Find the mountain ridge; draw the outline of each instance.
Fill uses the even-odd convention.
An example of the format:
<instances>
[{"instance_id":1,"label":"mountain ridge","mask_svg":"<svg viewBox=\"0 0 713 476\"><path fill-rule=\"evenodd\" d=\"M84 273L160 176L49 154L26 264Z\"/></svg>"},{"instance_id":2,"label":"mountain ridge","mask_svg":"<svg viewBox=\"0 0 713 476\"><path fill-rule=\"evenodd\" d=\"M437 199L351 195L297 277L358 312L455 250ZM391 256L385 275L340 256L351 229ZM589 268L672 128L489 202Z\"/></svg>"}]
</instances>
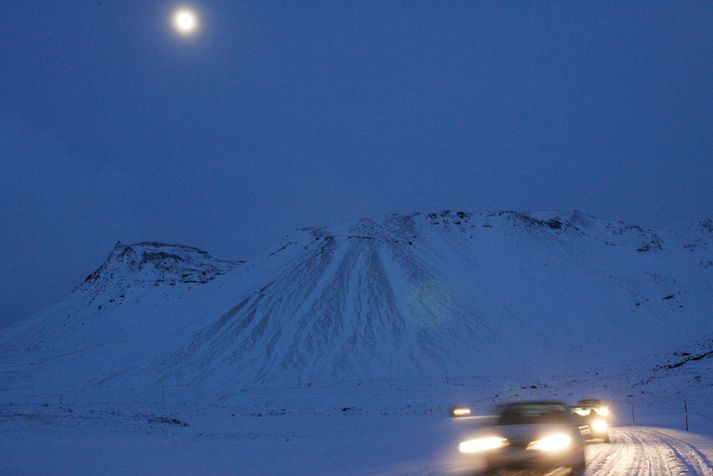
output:
<instances>
[{"instance_id":1,"label":"mountain ridge","mask_svg":"<svg viewBox=\"0 0 713 476\"><path fill-rule=\"evenodd\" d=\"M26 385L109 388L137 385L228 386L286 381L301 377L313 380L352 377L413 377L450 373L536 373L585 365L593 368L613 365L622 354L629 363L654 366L653 354L690 343L702 330L710 331L705 309L713 307L713 292L704 284L711 270L701 264L711 259L713 236L705 219L680 230L655 232L638 226L600 220L575 210L568 212L450 212L394 214L378 219L364 218L353 224L304 228L288 236L281 246L251 260L236 262L215 259L198 248L150 242L116 246L106 261L62 303L20 323L0 338L0 352L6 370L21 371Z\"/></svg>"}]
</instances>

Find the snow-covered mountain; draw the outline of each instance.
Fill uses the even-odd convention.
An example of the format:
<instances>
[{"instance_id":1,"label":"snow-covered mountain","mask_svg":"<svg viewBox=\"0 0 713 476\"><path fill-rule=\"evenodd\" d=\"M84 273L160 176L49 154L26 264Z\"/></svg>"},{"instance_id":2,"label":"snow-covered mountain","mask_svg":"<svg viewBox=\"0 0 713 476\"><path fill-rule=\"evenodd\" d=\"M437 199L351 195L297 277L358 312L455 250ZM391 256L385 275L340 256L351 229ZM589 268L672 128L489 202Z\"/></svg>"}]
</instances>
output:
<instances>
[{"instance_id":1,"label":"snow-covered mountain","mask_svg":"<svg viewBox=\"0 0 713 476\"><path fill-rule=\"evenodd\" d=\"M158 385L195 388L214 385L237 388L247 384L363 378L398 378L444 375L536 375L579 368L604 369L631 367L651 369L669 359L673 351L713 337L713 222L709 219L672 230L656 231L597 219L580 212L500 212L476 214L446 211L435 213L397 214L347 225L303 229L286 238L281 246L245 263L219 260L196 248L156 243L117 244L107 260L63 301L0 332L0 371L5 388L108 389Z\"/></svg>"}]
</instances>

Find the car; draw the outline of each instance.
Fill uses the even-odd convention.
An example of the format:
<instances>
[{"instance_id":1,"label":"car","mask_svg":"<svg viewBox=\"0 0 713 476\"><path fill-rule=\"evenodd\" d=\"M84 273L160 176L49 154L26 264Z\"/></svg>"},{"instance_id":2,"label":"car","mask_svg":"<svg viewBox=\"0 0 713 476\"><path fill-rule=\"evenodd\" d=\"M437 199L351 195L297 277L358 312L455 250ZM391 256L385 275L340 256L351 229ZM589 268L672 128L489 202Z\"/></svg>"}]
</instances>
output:
<instances>
[{"instance_id":1,"label":"car","mask_svg":"<svg viewBox=\"0 0 713 476\"><path fill-rule=\"evenodd\" d=\"M577 406L590 407L596 409L598 414L603 417L608 417L610 412L609 407L604 401L598 398L590 398L588 399L581 399L577 401Z\"/></svg>"},{"instance_id":2,"label":"car","mask_svg":"<svg viewBox=\"0 0 713 476\"><path fill-rule=\"evenodd\" d=\"M573 475L580 476L585 472L584 440L579 429L578 421L565 403L558 401L523 401L510 403L501 406L495 423L471 438L460 442L459 453L466 455L478 455L484 458L487 474L497 474L500 470L519 469L555 469L561 467L570 467Z\"/></svg>"},{"instance_id":3,"label":"car","mask_svg":"<svg viewBox=\"0 0 713 476\"><path fill-rule=\"evenodd\" d=\"M600 399L582 399L577 402L577 405L571 407L571 411L579 421L580 430L583 436L587 440L600 440L606 443L610 442L609 431L609 423L608 419L610 414L609 406Z\"/></svg>"}]
</instances>

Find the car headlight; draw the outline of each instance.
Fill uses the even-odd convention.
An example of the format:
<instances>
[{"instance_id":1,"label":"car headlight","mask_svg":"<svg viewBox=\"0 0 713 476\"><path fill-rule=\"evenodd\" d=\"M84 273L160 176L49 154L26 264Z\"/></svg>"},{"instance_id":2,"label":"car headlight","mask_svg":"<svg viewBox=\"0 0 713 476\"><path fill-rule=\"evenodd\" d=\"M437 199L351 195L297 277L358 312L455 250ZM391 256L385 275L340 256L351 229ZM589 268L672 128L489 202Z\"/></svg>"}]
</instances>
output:
<instances>
[{"instance_id":1,"label":"car headlight","mask_svg":"<svg viewBox=\"0 0 713 476\"><path fill-rule=\"evenodd\" d=\"M608 427L608 425L606 421L602 419L595 419L591 421L590 425L592 430L597 433L603 433L607 431Z\"/></svg>"},{"instance_id":2,"label":"car headlight","mask_svg":"<svg viewBox=\"0 0 713 476\"><path fill-rule=\"evenodd\" d=\"M572 438L567 433L556 433L534 441L528 444L527 449L548 452L554 452L563 450L572 445Z\"/></svg>"},{"instance_id":3,"label":"car headlight","mask_svg":"<svg viewBox=\"0 0 713 476\"><path fill-rule=\"evenodd\" d=\"M498 449L504 446L508 445L508 440L504 438L496 436L488 436L490 437L485 437L463 441L459 445L459 451L462 453L475 453Z\"/></svg>"},{"instance_id":4,"label":"car headlight","mask_svg":"<svg viewBox=\"0 0 713 476\"><path fill-rule=\"evenodd\" d=\"M603 406L598 409L598 412L600 416L608 416L610 412L609 413L609 408Z\"/></svg>"},{"instance_id":5,"label":"car headlight","mask_svg":"<svg viewBox=\"0 0 713 476\"><path fill-rule=\"evenodd\" d=\"M464 407L457 407L452 410L452 415L456 417L470 416L471 412L470 408Z\"/></svg>"}]
</instances>

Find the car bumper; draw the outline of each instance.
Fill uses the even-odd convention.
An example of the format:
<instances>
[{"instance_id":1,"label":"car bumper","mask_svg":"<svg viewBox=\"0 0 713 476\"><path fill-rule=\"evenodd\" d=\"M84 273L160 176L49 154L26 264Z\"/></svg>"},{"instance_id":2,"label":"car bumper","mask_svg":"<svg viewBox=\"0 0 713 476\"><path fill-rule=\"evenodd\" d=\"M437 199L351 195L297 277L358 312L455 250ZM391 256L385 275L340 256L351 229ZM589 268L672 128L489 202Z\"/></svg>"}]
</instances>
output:
<instances>
[{"instance_id":1,"label":"car bumper","mask_svg":"<svg viewBox=\"0 0 713 476\"><path fill-rule=\"evenodd\" d=\"M604 439L608 439L609 433L608 429L604 431L597 432L587 426L581 429L581 434L584 439L589 440Z\"/></svg>"},{"instance_id":2,"label":"car bumper","mask_svg":"<svg viewBox=\"0 0 713 476\"><path fill-rule=\"evenodd\" d=\"M526 468L539 469L563 467L573 467L581 464L584 458L583 452L570 451L563 453L546 453L530 450L523 448L511 448L491 453L486 456L486 461L489 468Z\"/></svg>"}]
</instances>

